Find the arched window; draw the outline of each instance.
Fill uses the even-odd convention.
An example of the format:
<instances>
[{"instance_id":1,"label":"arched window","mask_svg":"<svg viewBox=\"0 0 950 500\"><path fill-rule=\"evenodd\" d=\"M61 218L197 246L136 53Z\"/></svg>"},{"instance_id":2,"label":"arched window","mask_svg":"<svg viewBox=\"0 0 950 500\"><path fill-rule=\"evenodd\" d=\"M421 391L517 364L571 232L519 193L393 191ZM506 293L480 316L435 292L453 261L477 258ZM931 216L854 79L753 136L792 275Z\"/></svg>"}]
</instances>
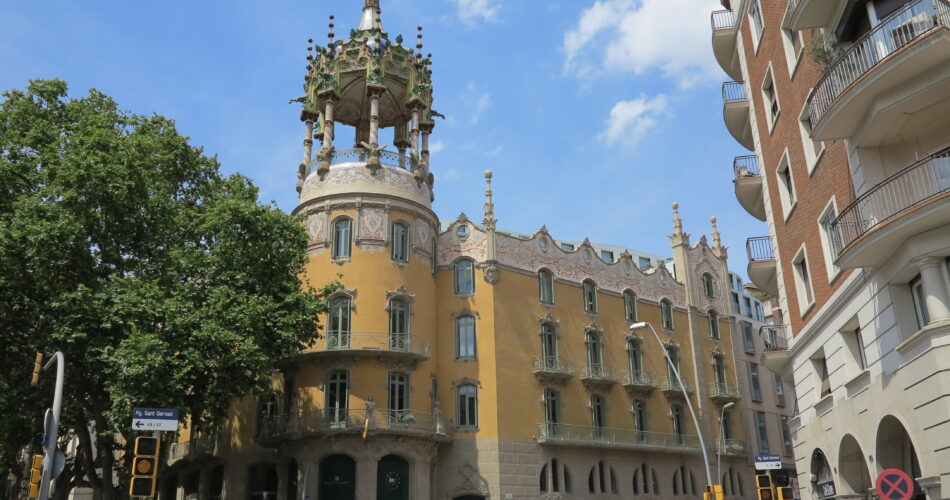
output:
<instances>
[{"instance_id":1,"label":"arched window","mask_svg":"<svg viewBox=\"0 0 950 500\"><path fill-rule=\"evenodd\" d=\"M559 470L558 469L559 465L557 459L552 459L551 464L551 475L552 491L556 492L560 492Z\"/></svg>"},{"instance_id":2,"label":"arched window","mask_svg":"<svg viewBox=\"0 0 950 500\"><path fill-rule=\"evenodd\" d=\"M726 409L722 415L721 430L722 436L724 440L728 440L732 439L732 426L731 409Z\"/></svg>"},{"instance_id":3,"label":"arched window","mask_svg":"<svg viewBox=\"0 0 950 500\"><path fill-rule=\"evenodd\" d=\"M631 338L627 343L628 360L630 373L630 377L631 381L640 381L643 377L643 364L642 359L643 355L641 342L635 338Z\"/></svg>"},{"instance_id":4,"label":"arched window","mask_svg":"<svg viewBox=\"0 0 950 500\"><path fill-rule=\"evenodd\" d=\"M667 364L668 375L669 381L672 387L679 387L678 380L674 371L679 372L679 362L678 349L674 346L668 344L665 348L670 361Z\"/></svg>"},{"instance_id":5,"label":"arched window","mask_svg":"<svg viewBox=\"0 0 950 500\"><path fill-rule=\"evenodd\" d=\"M671 406L671 415L674 434L676 434L678 443L682 444L684 437L684 418L682 406L675 404Z\"/></svg>"},{"instance_id":6,"label":"arched window","mask_svg":"<svg viewBox=\"0 0 950 500\"><path fill-rule=\"evenodd\" d=\"M548 491L547 480L547 464L544 464L541 469L539 480L539 486L540 492L544 493Z\"/></svg>"},{"instance_id":7,"label":"arched window","mask_svg":"<svg viewBox=\"0 0 950 500\"><path fill-rule=\"evenodd\" d=\"M594 429L594 437L599 439L605 437L606 419L606 410L604 400L602 396L594 394L590 399L592 419L592 425Z\"/></svg>"},{"instance_id":8,"label":"arched window","mask_svg":"<svg viewBox=\"0 0 950 500\"><path fill-rule=\"evenodd\" d=\"M673 494L675 496L680 494L680 471L678 468L674 473L672 482Z\"/></svg>"},{"instance_id":9,"label":"arched window","mask_svg":"<svg viewBox=\"0 0 950 500\"><path fill-rule=\"evenodd\" d=\"M703 293L709 298L715 298L715 283L713 277L708 273L704 273L701 280L702 282Z\"/></svg>"},{"instance_id":10,"label":"arched window","mask_svg":"<svg viewBox=\"0 0 950 500\"><path fill-rule=\"evenodd\" d=\"M670 330L674 330L673 313L673 307L671 302L667 299L663 299L660 301L661 313L662 325L664 329Z\"/></svg>"},{"instance_id":11,"label":"arched window","mask_svg":"<svg viewBox=\"0 0 950 500\"><path fill-rule=\"evenodd\" d=\"M471 359L476 358L476 340L475 317L468 315L457 317L455 321L456 339L456 357L459 359Z\"/></svg>"},{"instance_id":12,"label":"arched window","mask_svg":"<svg viewBox=\"0 0 950 500\"><path fill-rule=\"evenodd\" d=\"M571 476L568 468L565 464L563 471L564 475L563 480L564 478L564 491L567 493L572 493L572 487Z\"/></svg>"},{"instance_id":13,"label":"arched window","mask_svg":"<svg viewBox=\"0 0 950 500\"><path fill-rule=\"evenodd\" d=\"M725 361L724 356L720 355L713 355L713 361L714 375L717 392L721 394L726 392L727 387L726 386L727 382Z\"/></svg>"},{"instance_id":14,"label":"arched window","mask_svg":"<svg viewBox=\"0 0 950 500\"><path fill-rule=\"evenodd\" d=\"M554 305L554 282L553 275L549 270L543 269L538 273L539 287L539 299L542 304Z\"/></svg>"},{"instance_id":15,"label":"arched window","mask_svg":"<svg viewBox=\"0 0 950 500\"><path fill-rule=\"evenodd\" d=\"M465 294L474 293L474 263L470 260L458 260L454 266L454 282L455 294Z\"/></svg>"},{"instance_id":16,"label":"arched window","mask_svg":"<svg viewBox=\"0 0 950 500\"><path fill-rule=\"evenodd\" d=\"M585 341L587 348L587 358L589 375L595 378L599 378L605 375L603 360L603 349L601 336L596 332L590 331L585 334Z\"/></svg>"},{"instance_id":17,"label":"arched window","mask_svg":"<svg viewBox=\"0 0 950 500\"><path fill-rule=\"evenodd\" d=\"M707 314L708 314L708 323L710 335L712 339L719 340L720 338L719 319L717 314L715 310L710 309Z\"/></svg>"},{"instance_id":18,"label":"arched window","mask_svg":"<svg viewBox=\"0 0 950 500\"><path fill-rule=\"evenodd\" d=\"M224 467L220 464L212 470L210 479L209 500L223 500L224 471Z\"/></svg>"},{"instance_id":19,"label":"arched window","mask_svg":"<svg viewBox=\"0 0 950 500\"><path fill-rule=\"evenodd\" d=\"M333 259L345 259L351 257L351 237L352 219L345 217L341 217L334 222L334 228L331 254Z\"/></svg>"},{"instance_id":20,"label":"arched window","mask_svg":"<svg viewBox=\"0 0 950 500\"><path fill-rule=\"evenodd\" d=\"M392 260L399 262L408 262L409 258L409 229L403 222L396 222L391 225L392 241Z\"/></svg>"},{"instance_id":21,"label":"arched window","mask_svg":"<svg viewBox=\"0 0 950 500\"><path fill-rule=\"evenodd\" d=\"M325 393L326 396L325 409L327 413L327 420L333 424L346 422L348 403L348 372L344 371L333 371L328 376L327 389Z\"/></svg>"},{"instance_id":22,"label":"arched window","mask_svg":"<svg viewBox=\"0 0 950 500\"><path fill-rule=\"evenodd\" d=\"M337 349L348 349L350 345L351 319L351 298L344 296L339 296L330 300L328 315L327 334L326 346L328 350Z\"/></svg>"},{"instance_id":23,"label":"arched window","mask_svg":"<svg viewBox=\"0 0 950 500\"><path fill-rule=\"evenodd\" d=\"M647 424L647 416L646 403L641 400L634 400L633 405L633 412L638 441L646 441L646 432L648 431Z\"/></svg>"},{"instance_id":24,"label":"arched window","mask_svg":"<svg viewBox=\"0 0 950 500\"><path fill-rule=\"evenodd\" d=\"M658 478L655 469L651 468L651 475L653 490L654 495L660 495L660 488Z\"/></svg>"},{"instance_id":25,"label":"arched window","mask_svg":"<svg viewBox=\"0 0 950 500\"><path fill-rule=\"evenodd\" d=\"M458 387L458 406L457 410L458 420L458 426L461 428L474 428L478 426L477 413L477 388L473 385L469 384L465 384Z\"/></svg>"},{"instance_id":26,"label":"arched window","mask_svg":"<svg viewBox=\"0 0 950 500\"><path fill-rule=\"evenodd\" d=\"M609 470L610 492L615 495L618 494L618 487L616 477L615 469L611 466Z\"/></svg>"},{"instance_id":27,"label":"arched window","mask_svg":"<svg viewBox=\"0 0 950 500\"><path fill-rule=\"evenodd\" d=\"M390 326L389 339L389 350L404 351L408 349L410 340L409 337L410 328L409 315L409 307L407 303L400 299L391 299L389 306L389 322Z\"/></svg>"},{"instance_id":28,"label":"arched window","mask_svg":"<svg viewBox=\"0 0 950 500\"><path fill-rule=\"evenodd\" d=\"M557 336L555 328L551 323L543 323L541 326L541 354L544 359L545 365L547 367L556 368L558 363L557 362L558 351L557 346Z\"/></svg>"},{"instance_id":29,"label":"arched window","mask_svg":"<svg viewBox=\"0 0 950 500\"><path fill-rule=\"evenodd\" d=\"M639 495L640 483L640 473L639 469L635 469L632 480L632 490L634 495Z\"/></svg>"},{"instance_id":30,"label":"arched window","mask_svg":"<svg viewBox=\"0 0 950 500\"><path fill-rule=\"evenodd\" d=\"M584 310L589 313L595 313L598 311L597 296L597 285L591 280L584 280L582 288L583 288Z\"/></svg>"},{"instance_id":31,"label":"arched window","mask_svg":"<svg viewBox=\"0 0 950 500\"><path fill-rule=\"evenodd\" d=\"M630 322L636 322L638 317L637 310L637 299L635 294L629 290L623 292L625 319Z\"/></svg>"}]
</instances>

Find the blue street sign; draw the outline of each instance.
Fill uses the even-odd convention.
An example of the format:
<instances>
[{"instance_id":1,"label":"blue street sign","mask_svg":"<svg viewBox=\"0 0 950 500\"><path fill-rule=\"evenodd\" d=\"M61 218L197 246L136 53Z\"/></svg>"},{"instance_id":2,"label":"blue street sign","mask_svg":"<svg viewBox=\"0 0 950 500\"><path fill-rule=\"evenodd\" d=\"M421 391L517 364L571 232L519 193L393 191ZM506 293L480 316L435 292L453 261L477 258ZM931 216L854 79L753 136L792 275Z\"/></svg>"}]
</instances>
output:
<instances>
[{"instance_id":1,"label":"blue street sign","mask_svg":"<svg viewBox=\"0 0 950 500\"><path fill-rule=\"evenodd\" d=\"M177 431L178 426L179 414L178 409L150 408L134 408L133 413L132 427L134 430L153 431Z\"/></svg>"}]
</instances>

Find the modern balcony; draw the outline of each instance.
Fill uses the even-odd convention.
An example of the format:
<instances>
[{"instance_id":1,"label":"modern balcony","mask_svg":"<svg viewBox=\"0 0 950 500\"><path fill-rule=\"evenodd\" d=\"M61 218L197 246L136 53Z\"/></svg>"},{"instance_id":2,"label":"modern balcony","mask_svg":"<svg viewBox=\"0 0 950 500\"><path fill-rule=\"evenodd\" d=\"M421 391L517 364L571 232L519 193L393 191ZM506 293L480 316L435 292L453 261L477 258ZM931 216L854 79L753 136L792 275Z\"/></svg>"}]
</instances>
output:
<instances>
[{"instance_id":1,"label":"modern balcony","mask_svg":"<svg viewBox=\"0 0 950 500\"><path fill-rule=\"evenodd\" d=\"M747 273L749 278L755 285L759 289L768 293L773 296L778 296L777 263L773 255L771 241L771 237L765 236L763 237L755 237L747 239L747 251L749 262L747 269Z\"/></svg>"},{"instance_id":2,"label":"modern balcony","mask_svg":"<svg viewBox=\"0 0 950 500\"><path fill-rule=\"evenodd\" d=\"M750 119L750 102L746 94L744 83L740 81L724 82L722 87L723 107L723 115L726 126L731 135L743 146L750 150L754 150L754 144Z\"/></svg>"},{"instance_id":3,"label":"modern balcony","mask_svg":"<svg viewBox=\"0 0 950 500\"><path fill-rule=\"evenodd\" d=\"M263 419L259 428L257 438L262 444L273 445L281 442L328 435L347 434L376 434L420 437L440 441L449 441L448 429L439 415L410 409L403 410L369 409L317 409L290 415L279 415Z\"/></svg>"},{"instance_id":4,"label":"modern balcony","mask_svg":"<svg viewBox=\"0 0 950 500\"><path fill-rule=\"evenodd\" d=\"M909 237L946 225L950 217L950 146L912 164L889 177L858 197L832 222L833 245L837 254L836 265L843 268L872 267L883 264Z\"/></svg>"},{"instance_id":5,"label":"modern balcony","mask_svg":"<svg viewBox=\"0 0 950 500\"><path fill-rule=\"evenodd\" d=\"M635 393L647 393L652 391L659 387L660 383L657 377L652 374L642 370L637 371L624 371L622 378L622 385L628 392Z\"/></svg>"},{"instance_id":6,"label":"modern balcony","mask_svg":"<svg viewBox=\"0 0 950 500\"><path fill-rule=\"evenodd\" d=\"M300 354L306 358L322 358L338 356L359 357L372 357L416 362L430 358L430 341L414 335L403 333L377 332L328 332Z\"/></svg>"},{"instance_id":7,"label":"modern balcony","mask_svg":"<svg viewBox=\"0 0 950 500\"><path fill-rule=\"evenodd\" d=\"M715 57L721 68L731 77L737 79L742 78L739 56L737 48L738 31L733 10L719 10L711 13L712 42Z\"/></svg>"},{"instance_id":8,"label":"modern balcony","mask_svg":"<svg viewBox=\"0 0 950 500\"><path fill-rule=\"evenodd\" d=\"M760 328L759 334L763 339L765 347L761 357L762 362L769 370L786 378L791 377L791 356L788 349L788 340L786 327L782 325L765 325Z\"/></svg>"},{"instance_id":9,"label":"modern balcony","mask_svg":"<svg viewBox=\"0 0 950 500\"><path fill-rule=\"evenodd\" d=\"M550 381L561 381L574 376L575 372L574 367L572 362L556 356L536 356L534 359L533 372L539 380L543 382Z\"/></svg>"},{"instance_id":10,"label":"modern balcony","mask_svg":"<svg viewBox=\"0 0 950 500\"><path fill-rule=\"evenodd\" d=\"M944 0L914 0L885 18L876 26L859 38L831 63L809 98L808 105L813 140L851 139L859 147L872 147L898 140L950 114L950 100L945 99L950 89L950 7ZM814 0L808 3L835 3L828 0Z\"/></svg>"},{"instance_id":11,"label":"modern balcony","mask_svg":"<svg viewBox=\"0 0 950 500\"><path fill-rule=\"evenodd\" d=\"M614 368L602 363L594 364L583 364L580 371L579 378L584 385L590 387L609 387L617 383L619 379L617 372Z\"/></svg>"},{"instance_id":12,"label":"modern balcony","mask_svg":"<svg viewBox=\"0 0 950 500\"><path fill-rule=\"evenodd\" d=\"M710 390L709 397L718 403L739 402L742 398L741 393L736 385L727 382L723 383L716 382L711 384L710 385Z\"/></svg>"},{"instance_id":13,"label":"modern balcony","mask_svg":"<svg viewBox=\"0 0 950 500\"><path fill-rule=\"evenodd\" d=\"M798 31L812 28L827 27L840 17L847 4L847 0L789 0L784 23L785 28Z\"/></svg>"},{"instance_id":14,"label":"modern balcony","mask_svg":"<svg viewBox=\"0 0 950 500\"><path fill-rule=\"evenodd\" d=\"M660 381L660 388L667 397L671 397L682 398L684 388L687 393L691 394L695 392L695 386L687 380L683 380L683 385L681 386L675 377L670 376Z\"/></svg>"},{"instance_id":15,"label":"modern balcony","mask_svg":"<svg viewBox=\"0 0 950 500\"><path fill-rule=\"evenodd\" d=\"M544 445L558 445L584 447L629 449L674 452L700 452L700 446L698 436L649 432L630 429L622 429L554 423L539 423L538 429L537 443Z\"/></svg>"},{"instance_id":16,"label":"modern balcony","mask_svg":"<svg viewBox=\"0 0 950 500\"><path fill-rule=\"evenodd\" d=\"M742 207L751 215L762 221L766 220L763 185L763 178L760 172L757 155L747 155L735 157L733 166L735 176L734 181L736 197Z\"/></svg>"}]
</instances>

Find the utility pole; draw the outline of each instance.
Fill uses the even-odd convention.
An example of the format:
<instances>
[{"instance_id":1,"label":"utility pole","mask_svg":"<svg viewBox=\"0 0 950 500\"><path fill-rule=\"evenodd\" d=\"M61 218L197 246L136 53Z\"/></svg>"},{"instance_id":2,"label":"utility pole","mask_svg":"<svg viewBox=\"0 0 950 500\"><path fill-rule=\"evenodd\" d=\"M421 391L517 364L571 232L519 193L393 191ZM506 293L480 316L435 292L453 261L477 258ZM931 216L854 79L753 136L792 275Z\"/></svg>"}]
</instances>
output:
<instances>
[{"instance_id":1,"label":"utility pole","mask_svg":"<svg viewBox=\"0 0 950 500\"><path fill-rule=\"evenodd\" d=\"M58 428L61 415L61 407L64 376L64 358L62 353L57 351L42 369L47 371L55 361L57 368L57 372L52 409L47 409L44 415L44 440L43 444L44 454L42 472L38 500L48 500L49 496L50 483L53 477L53 470L56 465L57 455ZM42 354L38 352L31 386L38 383Z\"/></svg>"}]
</instances>

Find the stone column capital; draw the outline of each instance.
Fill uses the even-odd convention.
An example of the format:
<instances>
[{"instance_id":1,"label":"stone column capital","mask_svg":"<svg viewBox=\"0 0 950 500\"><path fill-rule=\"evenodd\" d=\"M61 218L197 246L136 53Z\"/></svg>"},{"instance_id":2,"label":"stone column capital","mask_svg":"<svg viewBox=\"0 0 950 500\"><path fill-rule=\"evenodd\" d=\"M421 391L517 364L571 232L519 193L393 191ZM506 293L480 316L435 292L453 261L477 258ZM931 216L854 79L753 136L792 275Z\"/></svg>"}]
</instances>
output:
<instances>
[{"instance_id":1,"label":"stone column capital","mask_svg":"<svg viewBox=\"0 0 950 500\"><path fill-rule=\"evenodd\" d=\"M943 258L934 256L922 256L914 258L910 261L917 269L922 270L940 266L943 264L944 260Z\"/></svg>"}]
</instances>

